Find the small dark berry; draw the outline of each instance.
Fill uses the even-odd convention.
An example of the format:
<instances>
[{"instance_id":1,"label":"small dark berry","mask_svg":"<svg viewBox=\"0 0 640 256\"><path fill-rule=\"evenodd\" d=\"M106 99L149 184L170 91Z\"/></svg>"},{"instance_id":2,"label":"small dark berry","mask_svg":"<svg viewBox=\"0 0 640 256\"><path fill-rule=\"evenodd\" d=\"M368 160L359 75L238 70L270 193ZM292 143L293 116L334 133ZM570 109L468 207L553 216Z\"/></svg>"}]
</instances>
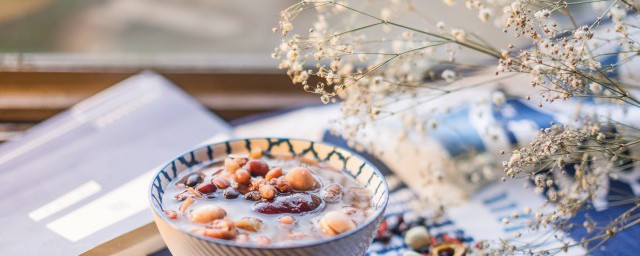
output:
<instances>
[{"instance_id":1,"label":"small dark berry","mask_svg":"<svg viewBox=\"0 0 640 256\"><path fill-rule=\"evenodd\" d=\"M195 173L188 176L185 182L185 185L189 187L194 187L200 183L201 181L202 183L202 178L199 173Z\"/></svg>"},{"instance_id":2,"label":"small dark berry","mask_svg":"<svg viewBox=\"0 0 640 256\"><path fill-rule=\"evenodd\" d=\"M239 195L239 194L236 190L232 189L226 189L223 194L224 198L229 199L234 199L238 197Z\"/></svg>"},{"instance_id":3,"label":"small dark berry","mask_svg":"<svg viewBox=\"0 0 640 256\"><path fill-rule=\"evenodd\" d=\"M397 230L400 223L400 217L397 215L393 215L386 218L387 228L390 232L395 233Z\"/></svg>"},{"instance_id":4,"label":"small dark berry","mask_svg":"<svg viewBox=\"0 0 640 256\"><path fill-rule=\"evenodd\" d=\"M386 231L382 231L376 238L376 242L377 241L387 244L385 243L389 243L393 235L388 231L384 230Z\"/></svg>"},{"instance_id":5,"label":"small dark berry","mask_svg":"<svg viewBox=\"0 0 640 256\"><path fill-rule=\"evenodd\" d=\"M404 233L411 227L408 224L403 222L404 223L399 224L398 227L397 232L396 234L400 235L404 235Z\"/></svg>"}]
</instances>

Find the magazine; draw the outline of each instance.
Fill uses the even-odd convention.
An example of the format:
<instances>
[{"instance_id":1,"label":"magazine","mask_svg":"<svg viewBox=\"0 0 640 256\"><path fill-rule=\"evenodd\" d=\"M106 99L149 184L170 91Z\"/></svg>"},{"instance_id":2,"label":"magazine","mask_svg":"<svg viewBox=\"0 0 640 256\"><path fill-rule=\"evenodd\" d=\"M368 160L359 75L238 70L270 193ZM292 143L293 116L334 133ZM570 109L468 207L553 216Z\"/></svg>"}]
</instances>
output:
<instances>
[{"instance_id":1,"label":"magazine","mask_svg":"<svg viewBox=\"0 0 640 256\"><path fill-rule=\"evenodd\" d=\"M152 223L147 194L152 174L164 163L173 157L196 146L206 139L227 137L230 130L228 125L170 82L159 75L151 72L145 72L134 76L80 103L68 110L32 128L22 136L0 146L0 180L5 181L0 191L4 195L0 201L0 223L3 227L0 233L0 255L77 255L122 235L136 230Z\"/></svg>"}]
</instances>

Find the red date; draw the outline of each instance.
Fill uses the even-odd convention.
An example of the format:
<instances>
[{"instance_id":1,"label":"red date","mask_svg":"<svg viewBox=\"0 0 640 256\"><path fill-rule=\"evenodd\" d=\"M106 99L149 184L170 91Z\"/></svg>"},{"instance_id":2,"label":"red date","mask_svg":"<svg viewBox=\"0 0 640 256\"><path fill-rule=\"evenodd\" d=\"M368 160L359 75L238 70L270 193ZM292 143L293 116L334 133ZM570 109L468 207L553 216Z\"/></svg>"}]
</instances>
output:
<instances>
[{"instance_id":1,"label":"red date","mask_svg":"<svg viewBox=\"0 0 640 256\"><path fill-rule=\"evenodd\" d=\"M254 210L260 213L267 214L294 213L299 213L310 212L315 210L319 208L322 204L322 199L317 196L305 193L295 193L295 194L280 196L276 197L274 200L264 201L257 202L253 207Z\"/></svg>"}]
</instances>

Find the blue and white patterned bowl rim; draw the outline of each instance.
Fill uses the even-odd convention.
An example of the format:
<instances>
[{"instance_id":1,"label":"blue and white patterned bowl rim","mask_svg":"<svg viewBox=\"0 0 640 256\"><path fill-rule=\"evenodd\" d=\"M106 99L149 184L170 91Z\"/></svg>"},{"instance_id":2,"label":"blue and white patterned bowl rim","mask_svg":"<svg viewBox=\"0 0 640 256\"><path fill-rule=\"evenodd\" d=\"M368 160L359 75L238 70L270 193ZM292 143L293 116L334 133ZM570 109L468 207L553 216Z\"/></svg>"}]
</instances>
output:
<instances>
[{"instance_id":1,"label":"blue and white patterned bowl rim","mask_svg":"<svg viewBox=\"0 0 640 256\"><path fill-rule=\"evenodd\" d=\"M351 150L325 142L318 142L302 139L296 139L263 137L258 138L234 139L198 147L194 149L182 154L161 168L152 181L150 187L150 203L154 212L158 216L173 228L192 237L209 242L242 248L259 249L285 249L300 248L319 245L329 243L349 236L372 224L379 216L383 214L388 203L388 197L389 189L383 175L378 168L365 158ZM233 154L231 144L240 141L244 141L246 150L250 152L251 146L251 141L265 140L269 143L269 147L264 151L270 151L274 146L278 146L282 143L287 143L290 152L297 156L305 155L311 153L314 157L320 161L331 161L331 157L335 154L343 163L342 171L355 179L361 175L364 168L368 167L372 170L371 175L368 179L367 187L374 176L379 176L380 183L375 190L373 196L377 194L381 186L383 190L379 199L375 201L373 207L377 209L373 215L364 223L358 226L357 228L333 237L312 242L283 246L262 246L247 244L240 244L230 241L199 236L178 227L166 217L163 211L161 202L164 192L161 181L162 177L169 180L169 182L177 176L177 171L176 160L185 165L189 169L194 169L200 166L208 164L216 160L221 160L214 158L213 147L224 144L226 148L226 155ZM358 172L354 174L346 170L347 162L353 157L363 162L358 168ZM323 159L319 157L314 147L316 145L321 145L333 148L331 152ZM310 143L309 148L296 153L291 143L296 141ZM200 162L196 159L194 152L198 151L207 149L208 160ZM170 167L173 172L173 178L171 178L165 170ZM343 153L352 154L349 156L343 156ZM190 160L186 160L185 156L190 156Z\"/></svg>"}]
</instances>

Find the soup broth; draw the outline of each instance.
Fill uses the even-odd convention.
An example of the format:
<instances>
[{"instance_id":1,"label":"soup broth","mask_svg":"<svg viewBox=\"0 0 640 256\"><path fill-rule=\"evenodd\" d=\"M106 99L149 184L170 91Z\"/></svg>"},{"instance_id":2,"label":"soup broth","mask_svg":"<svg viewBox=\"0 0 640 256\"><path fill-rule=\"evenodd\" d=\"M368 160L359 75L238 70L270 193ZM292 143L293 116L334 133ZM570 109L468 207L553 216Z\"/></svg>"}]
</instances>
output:
<instances>
[{"instance_id":1,"label":"soup broth","mask_svg":"<svg viewBox=\"0 0 640 256\"><path fill-rule=\"evenodd\" d=\"M369 190L359 185L353 178L323 162L318 162L314 159L289 155L277 155L257 149L246 155L232 155L221 161L184 173L172 181L165 193L163 200L164 213L168 218L182 229L201 236L234 241L241 244L252 244L261 246L298 244L327 238L352 230L366 222L373 213L371 206L371 194Z\"/></svg>"}]
</instances>

